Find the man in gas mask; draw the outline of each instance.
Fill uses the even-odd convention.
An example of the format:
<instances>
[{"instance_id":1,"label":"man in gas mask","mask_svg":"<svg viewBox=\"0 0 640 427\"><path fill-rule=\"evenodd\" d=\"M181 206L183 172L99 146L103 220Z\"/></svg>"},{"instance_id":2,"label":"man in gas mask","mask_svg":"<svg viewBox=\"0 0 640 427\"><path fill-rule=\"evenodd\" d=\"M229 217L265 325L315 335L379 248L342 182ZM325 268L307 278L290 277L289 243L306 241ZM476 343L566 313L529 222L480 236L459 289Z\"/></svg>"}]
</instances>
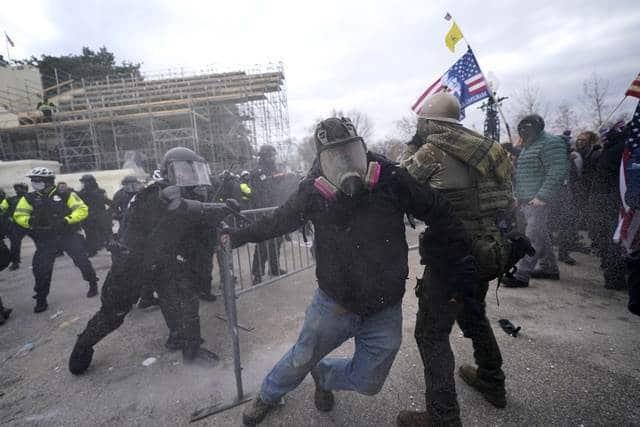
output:
<instances>
[{"instance_id":1,"label":"man in gas mask","mask_svg":"<svg viewBox=\"0 0 640 427\"><path fill-rule=\"evenodd\" d=\"M319 123L315 131L316 159L314 165L295 193L281 206L249 227L231 232L233 246L266 240L296 230L310 220L314 226L317 264L316 273L319 287L306 311L305 321L297 341L265 378L257 398L244 412L243 420L246 425L254 425L262 421L284 395L298 386L309 372L317 385L314 398L317 410L330 411L334 403L333 390L351 390L370 395L378 393L386 378L401 343L402 331L402 301L408 269L408 252L403 218L407 213L428 223L434 234L441 236L440 245L431 248L449 270L452 281L463 287L473 279L475 268L468 239L461 222L456 219L447 201L430 188L421 185L406 172L384 157L367 151L365 143L350 120L345 118L329 118ZM333 350L354 336L357 347L352 357L324 358Z\"/></svg>"},{"instance_id":2,"label":"man in gas mask","mask_svg":"<svg viewBox=\"0 0 640 427\"><path fill-rule=\"evenodd\" d=\"M103 287L101 308L88 323L86 328L79 336L69 361L69 369L74 374L82 374L89 367L93 354L93 346L108 334L119 327L132 306L138 299L144 276L153 276L156 280L156 289L160 296L161 308L170 332L166 347L170 349L182 349L184 363L203 363L209 366L215 364L218 356L202 347L193 262L197 257L198 246L193 244L207 234L213 234L219 221L230 212L217 204L199 202L203 188L210 185L208 165L203 158L187 148L179 147L170 150L165 154L160 167L162 179L153 183L134 196L130 203L118 241L112 249L114 261Z\"/></svg>"}]
</instances>

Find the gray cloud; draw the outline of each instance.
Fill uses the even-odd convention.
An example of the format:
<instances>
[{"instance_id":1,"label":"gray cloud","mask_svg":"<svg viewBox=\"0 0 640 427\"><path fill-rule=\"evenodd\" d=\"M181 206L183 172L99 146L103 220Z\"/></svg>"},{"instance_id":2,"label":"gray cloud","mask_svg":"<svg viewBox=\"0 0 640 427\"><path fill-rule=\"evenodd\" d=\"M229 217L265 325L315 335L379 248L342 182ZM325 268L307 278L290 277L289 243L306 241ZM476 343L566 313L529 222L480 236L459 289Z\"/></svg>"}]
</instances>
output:
<instances>
[{"instance_id":1,"label":"gray cloud","mask_svg":"<svg viewBox=\"0 0 640 427\"><path fill-rule=\"evenodd\" d=\"M16 29L29 53L65 54L78 51L83 44L95 47L105 45L116 53L119 60L143 61L145 70L151 72L167 68L202 67L208 64L244 65L281 60L285 63L293 136L301 137L313 120L335 108L346 110L356 108L370 115L374 119L377 139L394 132L394 121L410 113L409 107L421 92L464 52L463 42L452 55L444 45L443 38L450 24L442 19L448 7L470 41L484 70L497 76L502 94L512 96L528 77L542 86L546 102L553 106L564 100L578 104L582 83L593 71L610 81L613 104L640 69L640 57L634 43L640 38L640 14L633 0L613 2L589 1L570 1L506 2L498 0L483 1L427 2L416 0L392 2L376 1L349 2L330 0L320 3L288 1L226 3L174 1L138 2L115 0L110 2L92 1L65 2L61 5L42 2L46 18L55 31L45 40L38 37L38 28L27 25ZM482 115L473 105L468 112L467 125L481 127Z\"/></svg>"}]
</instances>

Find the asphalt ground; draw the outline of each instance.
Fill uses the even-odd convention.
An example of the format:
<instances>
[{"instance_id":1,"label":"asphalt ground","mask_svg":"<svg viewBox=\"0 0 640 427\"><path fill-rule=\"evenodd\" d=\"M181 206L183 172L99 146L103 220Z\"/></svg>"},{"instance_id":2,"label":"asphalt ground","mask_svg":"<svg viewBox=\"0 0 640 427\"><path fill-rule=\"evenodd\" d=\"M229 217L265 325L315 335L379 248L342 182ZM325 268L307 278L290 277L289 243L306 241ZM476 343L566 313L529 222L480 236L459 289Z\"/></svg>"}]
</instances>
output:
<instances>
[{"instance_id":1,"label":"asphalt ground","mask_svg":"<svg viewBox=\"0 0 640 427\"><path fill-rule=\"evenodd\" d=\"M219 353L222 362L215 368L184 367L180 354L164 349L167 330L159 310L142 311L134 307L122 326L97 345L92 366L84 376L75 377L67 371L67 360L76 337L99 306L99 298L86 299L87 286L67 256L57 259L48 312L33 314L31 259L34 244L25 238L22 269L0 273L0 292L6 305L15 309L11 319L0 328L0 425L50 426L121 425L162 426L187 425L193 410L230 401L235 397L232 354L224 316L223 302L201 303L202 328L207 347ZM604 289L597 258L577 253L578 266L561 266L561 281L533 280L529 289L500 289L498 307L493 285L487 298L489 316L503 353L507 384L507 409L495 409L456 377L463 422L467 425L640 425L640 319L626 311L626 293ZM420 268L416 251L410 254L411 273L404 302L404 342L381 393L372 397L338 391L336 408L330 413L317 412L313 403L313 382L309 376L298 388L285 397L285 404L266 419L264 426L392 426L398 410L424 408L422 365L412 334L417 304L411 288ZM296 339L304 317L304 311L316 287L313 268L238 298L239 323L252 331L240 331L244 385L247 392L255 392L266 373ZM457 365L473 362L471 344L455 326L451 339ZM241 425L241 406L202 420L193 425ZM502 317L523 328L516 339L504 333L496 323ZM105 277L111 260L104 250L93 261L101 280ZM348 356L353 350L352 340L335 351ZM34 346L29 352L18 351L30 342ZM142 362L154 356L156 362L144 367Z\"/></svg>"}]
</instances>

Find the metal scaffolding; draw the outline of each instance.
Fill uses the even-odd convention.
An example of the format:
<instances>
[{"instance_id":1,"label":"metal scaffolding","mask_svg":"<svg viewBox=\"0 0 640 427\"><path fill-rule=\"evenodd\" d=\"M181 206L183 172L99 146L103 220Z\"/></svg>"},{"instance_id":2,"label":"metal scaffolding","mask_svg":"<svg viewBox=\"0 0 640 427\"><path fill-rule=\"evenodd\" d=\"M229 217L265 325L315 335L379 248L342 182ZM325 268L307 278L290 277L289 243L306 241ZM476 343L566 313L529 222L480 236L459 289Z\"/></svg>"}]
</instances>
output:
<instances>
[{"instance_id":1,"label":"metal scaffolding","mask_svg":"<svg viewBox=\"0 0 640 427\"><path fill-rule=\"evenodd\" d=\"M159 163L164 152L171 147L184 146L194 149L206 158L214 169L248 167L256 148L265 143L283 147L290 138L287 99L282 64L277 64L250 71L216 72L206 70L190 73L178 72L139 76L112 76L96 81L64 82L64 91L60 92L60 86L55 87L56 93L49 98L58 106L50 122L44 122L37 112L15 112L23 125L0 128L0 155L3 160L34 158L60 161L65 172L121 168L126 159L134 155L150 171Z\"/></svg>"}]
</instances>

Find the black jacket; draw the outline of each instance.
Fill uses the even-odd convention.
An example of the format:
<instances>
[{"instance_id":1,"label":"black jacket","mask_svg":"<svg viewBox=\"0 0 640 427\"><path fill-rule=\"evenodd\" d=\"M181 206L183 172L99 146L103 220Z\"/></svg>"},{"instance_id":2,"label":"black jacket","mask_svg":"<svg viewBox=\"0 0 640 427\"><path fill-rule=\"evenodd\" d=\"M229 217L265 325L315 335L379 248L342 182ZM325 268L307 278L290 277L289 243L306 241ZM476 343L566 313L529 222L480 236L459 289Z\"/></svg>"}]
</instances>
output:
<instances>
[{"instance_id":1,"label":"black jacket","mask_svg":"<svg viewBox=\"0 0 640 427\"><path fill-rule=\"evenodd\" d=\"M362 316L373 314L386 307L399 303L403 297L408 273L408 250L405 233L404 218L405 213L424 221L437 233L441 234L443 246L431 248L432 256L446 263L460 259L470 253L469 240L462 224L454 215L451 207L446 199L427 186L422 186L405 171L382 156L368 152L368 161L378 161L382 166L379 182L375 188L355 199L341 198L334 202L326 200L314 187L314 179L319 176L318 167L312 168L309 175L300 183L297 191L272 214L264 217L250 226L232 233L233 242L235 246L250 242L258 242L291 232L299 228L309 219L315 227L316 273L319 287L345 309Z\"/></svg>"},{"instance_id":2,"label":"black jacket","mask_svg":"<svg viewBox=\"0 0 640 427\"><path fill-rule=\"evenodd\" d=\"M107 221L107 208L111 205L112 201L107 196L105 190L98 187L94 188L88 189L83 189L78 192L78 194L82 200L86 203L89 208L89 216L85 222L85 226L92 223L103 222Z\"/></svg>"},{"instance_id":3,"label":"black jacket","mask_svg":"<svg viewBox=\"0 0 640 427\"><path fill-rule=\"evenodd\" d=\"M125 213L119 236L120 243L126 247L134 257L138 257L145 268L156 267L171 267L180 264L196 268L195 264L200 258L200 253L203 249L204 242L210 242L215 236L217 223L211 222L206 218L196 217L179 209L173 212L167 211L167 203L161 198L161 190L167 186L162 183L153 183L135 195Z\"/></svg>"}]
</instances>

